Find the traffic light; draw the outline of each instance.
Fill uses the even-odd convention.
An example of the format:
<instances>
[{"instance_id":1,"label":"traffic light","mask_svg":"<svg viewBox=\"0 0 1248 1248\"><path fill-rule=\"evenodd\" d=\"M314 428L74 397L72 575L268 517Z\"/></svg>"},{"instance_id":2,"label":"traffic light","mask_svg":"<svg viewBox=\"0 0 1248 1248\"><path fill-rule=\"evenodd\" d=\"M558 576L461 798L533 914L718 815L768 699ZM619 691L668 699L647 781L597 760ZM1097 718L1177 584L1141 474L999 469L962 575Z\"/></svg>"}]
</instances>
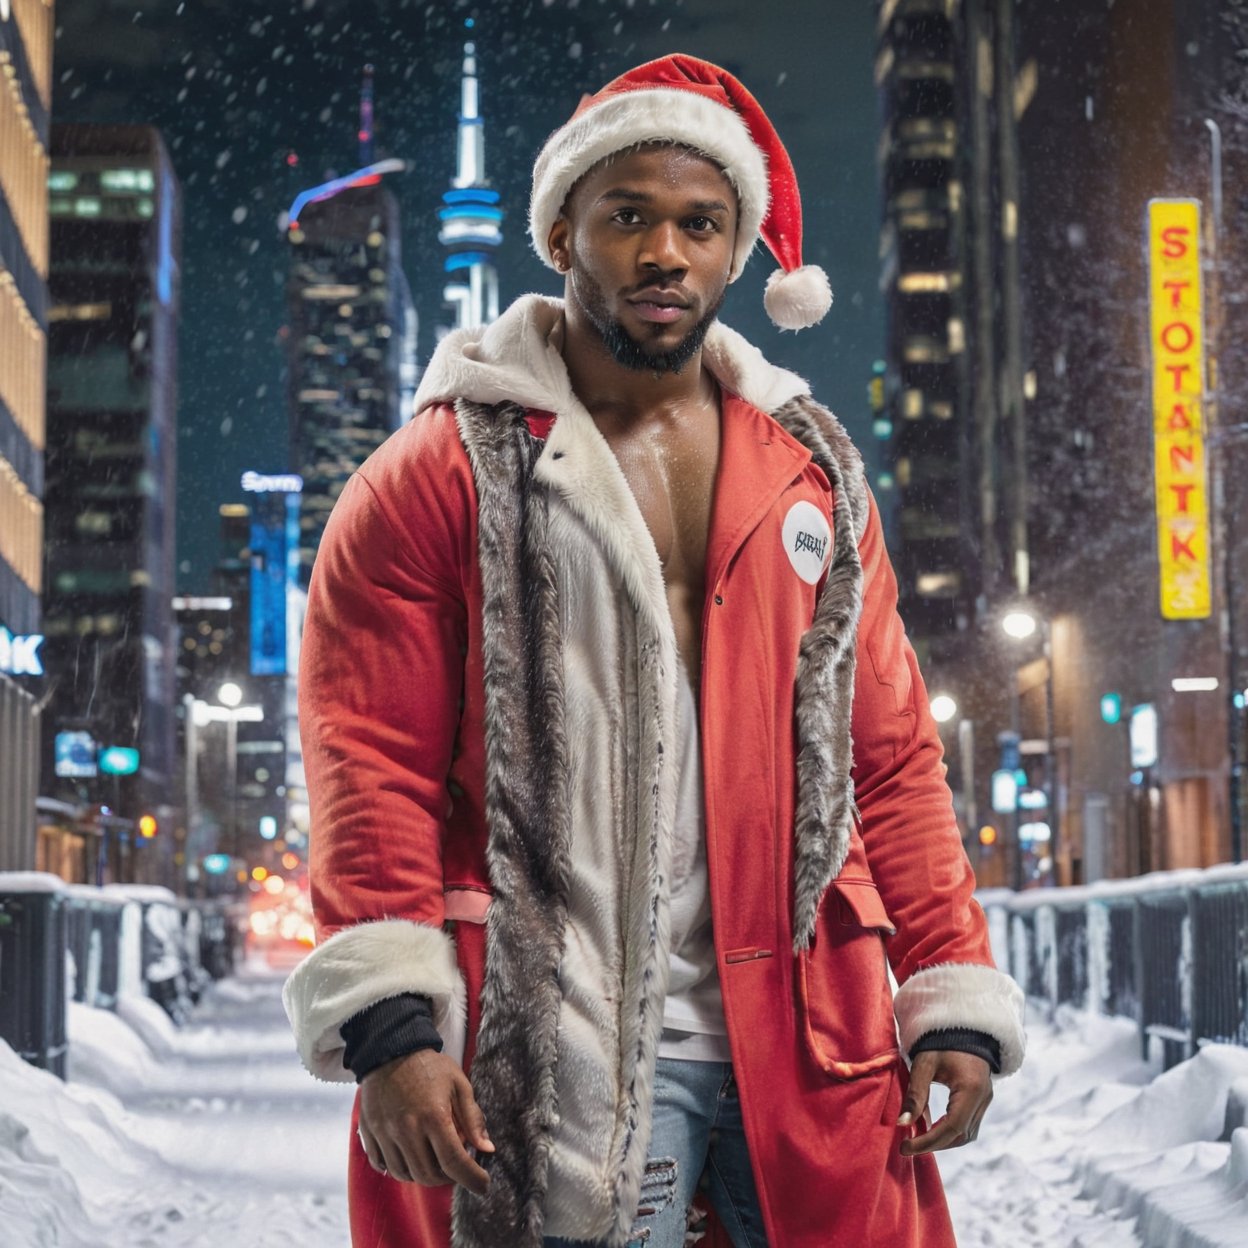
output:
<instances>
[{"instance_id":1,"label":"traffic light","mask_svg":"<svg viewBox=\"0 0 1248 1248\"><path fill-rule=\"evenodd\" d=\"M156 818L150 814L143 814L138 821L138 828L140 836L144 839L152 839L157 835L158 829L158 823Z\"/></svg>"}]
</instances>

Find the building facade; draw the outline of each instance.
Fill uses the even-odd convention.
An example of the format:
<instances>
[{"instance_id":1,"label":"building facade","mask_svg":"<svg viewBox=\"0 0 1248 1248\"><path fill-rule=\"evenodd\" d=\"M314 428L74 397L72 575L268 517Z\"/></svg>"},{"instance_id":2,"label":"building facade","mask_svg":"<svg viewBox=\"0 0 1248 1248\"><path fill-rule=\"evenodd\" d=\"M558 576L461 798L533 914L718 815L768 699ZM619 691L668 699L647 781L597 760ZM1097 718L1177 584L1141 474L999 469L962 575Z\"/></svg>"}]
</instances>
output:
<instances>
[{"instance_id":1,"label":"building facade","mask_svg":"<svg viewBox=\"0 0 1248 1248\"><path fill-rule=\"evenodd\" d=\"M1130 6L1091 6L1072 0L1023 7L1006 0L885 0L879 6L884 283L890 307L887 396L903 615L925 659L930 685L957 703L945 739L964 832L984 883L1073 882L1226 860L1234 853L1231 780L1242 724L1243 668L1222 592L1240 547L1232 405L1248 371L1235 357L1237 306L1226 280L1238 257L1248 139L1247 20L1226 0L1143 0ZM1210 600L1205 611L1169 616L1162 602L1162 459L1154 421L1154 378L1185 327L1160 320L1163 346L1153 341L1147 218L1156 199L1198 201L1202 307L1183 295L1182 318L1204 318L1207 377L1192 365L1193 410L1209 442L1179 446L1175 464L1192 472L1175 497L1208 509L1209 523L1191 541L1207 543ZM1037 624L1030 638L1010 638L1001 628L1007 614L1021 609ZM992 772L1011 773L1018 788L991 792ZM1220 471L1228 487L1220 507L1209 468ZM1145 728L1156 724L1157 748L1150 756Z\"/></svg>"},{"instance_id":2,"label":"building facade","mask_svg":"<svg viewBox=\"0 0 1248 1248\"><path fill-rule=\"evenodd\" d=\"M287 689L295 673L287 655L290 627L288 607L295 570L298 508L297 478L247 473L244 479L248 502L223 504L220 509L221 556L213 572L212 595L179 597L174 600L179 635L177 676L184 818L175 836L183 848L179 865L188 892L203 894L234 890L243 875L287 849Z\"/></svg>"},{"instance_id":3,"label":"building facade","mask_svg":"<svg viewBox=\"0 0 1248 1248\"><path fill-rule=\"evenodd\" d=\"M288 398L293 469L304 481L300 518L299 577L305 589L326 520L348 478L409 415L414 388L415 310L402 264L398 200L383 186L376 166L364 166L356 173L316 189L292 219L289 233L291 261L287 286L288 326Z\"/></svg>"},{"instance_id":4,"label":"building facade","mask_svg":"<svg viewBox=\"0 0 1248 1248\"><path fill-rule=\"evenodd\" d=\"M174 736L174 503L176 483L176 378L181 196L171 163L158 131L143 126L54 126L49 193L52 258L49 286L48 422L45 488L46 540L43 601L48 702L43 717L43 790L49 797L78 799L123 821L103 854L105 878L171 882L173 849L168 835L144 841L135 834L144 815L168 829L176 812ZM135 765L119 772L104 762L108 750L120 750Z\"/></svg>"},{"instance_id":5,"label":"building facade","mask_svg":"<svg viewBox=\"0 0 1248 1248\"><path fill-rule=\"evenodd\" d=\"M0 9L0 149L0 870L31 869L37 865L36 801L39 762L38 679L42 671L41 616L47 326L48 227L47 212L53 25L51 0L11 0Z\"/></svg>"}]
</instances>

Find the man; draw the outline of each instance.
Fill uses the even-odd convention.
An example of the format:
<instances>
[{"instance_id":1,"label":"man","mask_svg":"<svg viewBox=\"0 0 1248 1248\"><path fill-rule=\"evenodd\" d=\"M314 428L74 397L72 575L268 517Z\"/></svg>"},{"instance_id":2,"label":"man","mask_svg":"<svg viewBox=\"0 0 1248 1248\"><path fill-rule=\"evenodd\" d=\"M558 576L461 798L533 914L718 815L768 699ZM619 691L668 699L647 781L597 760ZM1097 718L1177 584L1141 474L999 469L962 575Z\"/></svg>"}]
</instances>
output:
<instances>
[{"instance_id":1,"label":"man","mask_svg":"<svg viewBox=\"0 0 1248 1248\"><path fill-rule=\"evenodd\" d=\"M574 1244L671 1248L710 1205L710 1242L746 1248L927 1248L954 1243L931 1152L973 1139L991 1096L990 1069L1015 1070L1023 1048L1020 991L994 968L944 780L938 736L896 609L896 587L857 452L805 386L714 319L760 233L783 267L768 284L768 311L790 329L820 320L831 300L825 277L800 263L801 216L793 167L761 108L730 74L677 55L634 70L589 99L547 143L535 166L530 232L539 255L566 278L563 301L526 296L486 330L451 334L429 364L412 422L371 458L343 492L317 557L304 640L300 706L313 815L312 875L321 944L291 977L286 998L305 1063L322 1078L361 1080L349 1172L354 1244L518 1248ZM950 1086L949 1114L927 1130L922 1118L933 1078ZM899 984L894 1016L885 953Z\"/></svg>"}]
</instances>

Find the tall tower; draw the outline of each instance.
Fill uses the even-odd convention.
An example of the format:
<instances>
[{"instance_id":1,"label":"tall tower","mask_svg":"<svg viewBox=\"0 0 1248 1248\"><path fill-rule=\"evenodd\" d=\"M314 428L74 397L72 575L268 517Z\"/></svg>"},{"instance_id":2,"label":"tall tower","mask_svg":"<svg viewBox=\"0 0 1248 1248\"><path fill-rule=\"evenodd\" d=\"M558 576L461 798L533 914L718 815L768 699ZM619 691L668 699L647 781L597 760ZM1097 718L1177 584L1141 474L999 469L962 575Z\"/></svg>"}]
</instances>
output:
<instances>
[{"instance_id":1,"label":"tall tower","mask_svg":"<svg viewBox=\"0 0 1248 1248\"><path fill-rule=\"evenodd\" d=\"M483 121L479 109L479 92L475 43L464 44L456 173L448 190L442 195L440 242L448 251L443 267L447 277L443 298L456 317L452 328L475 328L496 320L499 312L497 272L493 257L502 240L501 224L504 216L499 193L491 188L485 174ZM474 19L468 18L465 25L471 30Z\"/></svg>"}]
</instances>

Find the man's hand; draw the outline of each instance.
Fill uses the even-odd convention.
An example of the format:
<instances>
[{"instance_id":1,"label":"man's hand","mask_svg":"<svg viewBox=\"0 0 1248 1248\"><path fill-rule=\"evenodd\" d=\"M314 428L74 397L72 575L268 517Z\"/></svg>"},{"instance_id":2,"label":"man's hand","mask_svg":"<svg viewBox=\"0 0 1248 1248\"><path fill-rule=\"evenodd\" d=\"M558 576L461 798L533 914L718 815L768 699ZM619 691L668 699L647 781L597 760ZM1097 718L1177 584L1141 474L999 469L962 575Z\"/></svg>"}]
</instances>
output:
<instances>
[{"instance_id":1,"label":"man's hand","mask_svg":"<svg viewBox=\"0 0 1248 1248\"><path fill-rule=\"evenodd\" d=\"M957 1147L976 1139L981 1121L993 1097L989 1064L977 1055L951 1050L931 1050L919 1053L913 1061L908 1089L897 1125L902 1128L920 1119L927 1107L931 1082L936 1081L950 1088L947 1113L925 1133L902 1141L900 1149L903 1156L912 1156Z\"/></svg>"},{"instance_id":2,"label":"man's hand","mask_svg":"<svg viewBox=\"0 0 1248 1248\"><path fill-rule=\"evenodd\" d=\"M401 1181L412 1181L427 1187L457 1183L480 1195L485 1192L490 1178L467 1151L466 1144L487 1154L495 1151L468 1079L455 1060L430 1048L404 1055L372 1071L361 1081L359 1135L373 1168Z\"/></svg>"}]
</instances>

